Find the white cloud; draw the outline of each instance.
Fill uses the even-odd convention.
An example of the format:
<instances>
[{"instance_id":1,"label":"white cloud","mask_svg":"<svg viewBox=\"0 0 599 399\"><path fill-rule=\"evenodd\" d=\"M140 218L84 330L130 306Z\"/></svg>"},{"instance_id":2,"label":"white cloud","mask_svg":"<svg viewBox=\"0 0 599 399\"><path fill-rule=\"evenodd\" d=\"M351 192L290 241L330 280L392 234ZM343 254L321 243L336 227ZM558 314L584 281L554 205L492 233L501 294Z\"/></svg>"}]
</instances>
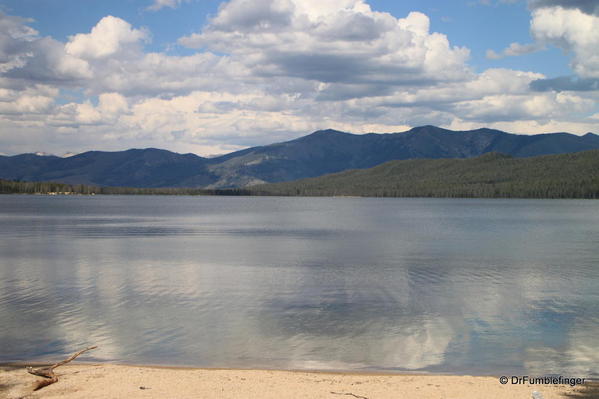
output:
<instances>
[{"instance_id":1,"label":"white cloud","mask_svg":"<svg viewBox=\"0 0 599 399\"><path fill-rule=\"evenodd\" d=\"M290 0L261 0L257 2L245 0L232 0L221 7L219 12L201 32L181 38L179 43L192 48L202 48L226 53L243 61L256 74L263 76L289 76L321 82L364 83L378 83L393 85L462 80L469 78L470 71L465 63L469 55L467 48L452 47L445 35L429 32L429 18L420 12L412 12L405 18L398 19L387 13L372 11L368 5L360 0L342 0L325 2Z\"/></svg>"},{"instance_id":2,"label":"white cloud","mask_svg":"<svg viewBox=\"0 0 599 399\"><path fill-rule=\"evenodd\" d=\"M25 26L26 20L0 15L0 26L10 24L4 31L0 31L0 74L12 78L11 84L30 84L34 82L50 82L61 87L80 87L92 96L107 92L117 92L129 96L144 95L176 95L197 90L239 90L239 79L250 74L243 64L228 57L218 56L211 53L199 53L188 56L170 56L163 53L144 53L142 45L150 34L143 29L133 28L127 21L111 16L104 17L87 33L74 34L65 45L48 37L40 38L37 32Z\"/></svg>"},{"instance_id":3,"label":"white cloud","mask_svg":"<svg viewBox=\"0 0 599 399\"><path fill-rule=\"evenodd\" d=\"M88 84L87 88L94 93L113 91L132 96L138 95L149 96L154 95L169 96L182 94L197 90L211 90L218 91L237 90L241 89L240 80L249 74L244 65L227 57L220 57L210 53L200 53L188 56L171 56L161 53L146 53L132 59L109 60L92 64L95 79Z\"/></svg>"},{"instance_id":4,"label":"white cloud","mask_svg":"<svg viewBox=\"0 0 599 399\"><path fill-rule=\"evenodd\" d=\"M99 103L98 107L102 113L109 115L116 115L127 112L129 107L128 104L127 99L118 93L104 93L99 96Z\"/></svg>"},{"instance_id":5,"label":"white cloud","mask_svg":"<svg viewBox=\"0 0 599 399\"><path fill-rule=\"evenodd\" d=\"M577 9L587 14L599 15L599 3L595 0L529 0L529 6L534 9L541 8L556 7L560 7L568 9Z\"/></svg>"},{"instance_id":6,"label":"white cloud","mask_svg":"<svg viewBox=\"0 0 599 399\"><path fill-rule=\"evenodd\" d=\"M544 45L537 43L521 44L516 42L512 43L500 53L498 53L493 50L487 50L486 54L486 58L491 59L499 59L504 58L510 56L518 56L532 53L540 51L544 49Z\"/></svg>"},{"instance_id":7,"label":"white cloud","mask_svg":"<svg viewBox=\"0 0 599 399\"><path fill-rule=\"evenodd\" d=\"M98 96L98 105L94 106L89 100L82 103L69 103L59 106L54 107L53 112L48 116L47 123L55 127L77 127L89 125L92 126L116 126L120 120L129 114L129 105L127 99L118 93L103 93ZM121 124L118 124L120 128L125 127Z\"/></svg>"},{"instance_id":8,"label":"white cloud","mask_svg":"<svg viewBox=\"0 0 599 399\"><path fill-rule=\"evenodd\" d=\"M592 110L594 102L577 96L563 93L539 93L535 95L517 96L504 94L489 96L470 101L461 102L454 105L456 114L460 115L461 119L490 122L522 120L548 120L566 116L574 112L583 112Z\"/></svg>"},{"instance_id":9,"label":"white cloud","mask_svg":"<svg viewBox=\"0 0 599 399\"><path fill-rule=\"evenodd\" d=\"M118 55L123 56L125 52L133 48L137 49L140 41L147 39L148 35L144 30L133 29L129 23L119 18L111 16L106 16L100 20L96 26L87 34L78 34L71 37L65 47L67 54L84 59L98 59Z\"/></svg>"},{"instance_id":10,"label":"white cloud","mask_svg":"<svg viewBox=\"0 0 599 399\"><path fill-rule=\"evenodd\" d=\"M25 44L32 42L37 38L38 32L24 24L31 21L23 18L10 16L0 13L0 73L5 73L13 69L23 67L26 63L26 59L33 54L20 48L22 46L15 46L14 42Z\"/></svg>"},{"instance_id":11,"label":"white cloud","mask_svg":"<svg viewBox=\"0 0 599 399\"><path fill-rule=\"evenodd\" d=\"M64 47L60 42L48 37L40 38L38 32L26 25L31 20L10 16L0 13L0 73L5 77L13 79L12 84L28 85L27 81L36 83L52 81L71 81L90 77L89 65L84 61L71 56L64 52Z\"/></svg>"},{"instance_id":12,"label":"white cloud","mask_svg":"<svg viewBox=\"0 0 599 399\"><path fill-rule=\"evenodd\" d=\"M86 101L82 103L70 103L56 107L54 111L51 115L48 115L47 122L50 126L56 127L80 127L86 125L100 125L104 123L101 113L92 105L90 101Z\"/></svg>"},{"instance_id":13,"label":"white cloud","mask_svg":"<svg viewBox=\"0 0 599 399\"><path fill-rule=\"evenodd\" d=\"M393 107L427 107L447 111L458 104L469 101L480 100L486 97L499 95L526 96L530 94L529 86L532 81L543 78L542 74L504 69L489 69L466 82L457 82L434 86L412 87L398 90L392 94L379 97L371 106L383 105Z\"/></svg>"},{"instance_id":14,"label":"white cloud","mask_svg":"<svg viewBox=\"0 0 599 399\"><path fill-rule=\"evenodd\" d=\"M180 6L183 2L190 1L188 0L154 0L152 5L151 3L151 5L147 7L147 10L153 11L157 11L165 7L172 8L176 8Z\"/></svg>"},{"instance_id":15,"label":"white cloud","mask_svg":"<svg viewBox=\"0 0 599 399\"><path fill-rule=\"evenodd\" d=\"M578 9L567 9L560 7L551 7L535 9L532 14L531 31L534 37L540 42L553 44L573 54L572 68L581 78L599 78L599 72L599 33L599 16L587 14Z\"/></svg>"},{"instance_id":16,"label":"white cloud","mask_svg":"<svg viewBox=\"0 0 599 399\"><path fill-rule=\"evenodd\" d=\"M58 91L47 86L39 85L23 90L0 89L0 114L17 116L23 114L40 114L48 111L53 107L54 99Z\"/></svg>"}]
</instances>

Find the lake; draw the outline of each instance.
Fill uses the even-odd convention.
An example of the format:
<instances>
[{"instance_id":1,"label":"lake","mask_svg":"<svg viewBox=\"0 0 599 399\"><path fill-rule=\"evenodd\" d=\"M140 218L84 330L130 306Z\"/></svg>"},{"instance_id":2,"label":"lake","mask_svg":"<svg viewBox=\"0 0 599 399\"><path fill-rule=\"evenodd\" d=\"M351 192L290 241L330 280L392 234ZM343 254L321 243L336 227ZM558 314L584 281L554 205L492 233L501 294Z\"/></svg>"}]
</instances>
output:
<instances>
[{"instance_id":1,"label":"lake","mask_svg":"<svg viewBox=\"0 0 599 399\"><path fill-rule=\"evenodd\" d=\"M0 362L60 358L92 344L100 346L87 359L116 362L210 367L406 371L464 374L557 374L582 377L599 376L599 201L571 200L529 200L224 197L134 196L4 196L0 196Z\"/></svg>"}]
</instances>

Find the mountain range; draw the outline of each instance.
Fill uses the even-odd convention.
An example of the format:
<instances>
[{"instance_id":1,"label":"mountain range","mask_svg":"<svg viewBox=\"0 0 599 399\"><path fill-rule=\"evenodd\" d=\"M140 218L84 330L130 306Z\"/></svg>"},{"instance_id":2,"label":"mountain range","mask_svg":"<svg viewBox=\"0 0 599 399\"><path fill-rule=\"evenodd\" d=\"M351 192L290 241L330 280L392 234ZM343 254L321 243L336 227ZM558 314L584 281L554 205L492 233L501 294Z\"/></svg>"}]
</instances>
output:
<instances>
[{"instance_id":1,"label":"mountain range","mask_svg":"<svg viewBox=\"0 0 599 399\"><path fill-rule=\"evenodd\" d=\"M378 134L372 133L359 135L333 130L322 130L294 140L251 148L212 158L205 158L192 154L181 154L153 148L113 152L91 151L64 158L53 156L30 154L10 156L0 156L0 178L24 181L51 181L76 184L123 187L199 187L212 188L245 187L263 183L282 182L311 177L353 169L369 168L393 160L402 160L420 158L469 158L492 152L521 157L578 152L599 148L599 136L590 132L582 136L565 133L519 135L486 128L467 131L454 131L432 126L422 126L400 133Z\"/></svg>"}]
</instances>

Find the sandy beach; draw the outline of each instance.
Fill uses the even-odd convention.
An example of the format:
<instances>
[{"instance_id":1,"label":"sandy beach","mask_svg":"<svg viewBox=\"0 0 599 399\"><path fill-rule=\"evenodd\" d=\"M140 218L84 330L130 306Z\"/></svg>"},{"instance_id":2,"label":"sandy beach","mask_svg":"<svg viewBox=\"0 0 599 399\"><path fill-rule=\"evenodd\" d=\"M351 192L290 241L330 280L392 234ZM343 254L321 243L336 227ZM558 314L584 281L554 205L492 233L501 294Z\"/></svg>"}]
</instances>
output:
<instances>
[{"instance_id":1,"label":"sandy beach","mask_svg":"<svg viewBox=\"0 0 599 399\"><path fill-rule=\"evenodd\" d=\"M598 392L596 385L587 385L574 388L568 386L538 385L501 385L496 377L451 376L437 375L400 375L310 372L294 371L197 369L116 365L106 364L72 364L55 369L60 381L33 393L33 388L40 378L28 374L24 367L4 367L0 369L0 397L8 399L25 398L180 398L209 398L230 399L245 398L282 399L286 398L373 399L421 398L468 399L531 398L534 391L539 391L544 399L573 398L595 398Z\"/></svg>"}]
</instances>

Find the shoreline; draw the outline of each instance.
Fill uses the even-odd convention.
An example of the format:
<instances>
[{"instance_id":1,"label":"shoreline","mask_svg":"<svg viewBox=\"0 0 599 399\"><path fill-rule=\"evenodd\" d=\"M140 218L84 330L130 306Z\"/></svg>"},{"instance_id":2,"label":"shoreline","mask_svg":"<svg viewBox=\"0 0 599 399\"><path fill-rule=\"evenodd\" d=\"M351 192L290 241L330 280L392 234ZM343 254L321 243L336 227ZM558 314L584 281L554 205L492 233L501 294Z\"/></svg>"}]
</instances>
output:
<instances>
[{"instance_id":1,"label":"shoreline","mask_svg":"<svg viewBox=\"0 0 599 399\"><path fill-rule=\"evenodd\" d=\"M0 195L13 196L21 195L26 196L53 197L119 197L191 197L248 198L305 198L352 199L446 199L457 200L461 199L474 200L541 200L560 201L564 200L597 201L599 197L543 197L521 196L369 196L347 195L288 195L254 194L149 194L138 194L128 193L124 194L112 193L107 194L101 193L79 194L81 193L63 194L56 194L40 192L33 193L15 192L5 192Z\"/></svg>"},{"instance_id":2,"label":"shoreline","mask_svg":"<svg viewBox=\"0 0 599 399\"><path fill-rule=\"evenodd\" d=\"M596 397L599 392L599 383L593 382L574 387L562 385L500 384L498 377L436 374L398 374L394 373L287 370L235 369L215 369L173 366L135 365L78 362L59 367L55 371L59 378L58 382L35 392L33 388L41 378L28 374L22 362L0 365L0 397L8 399L27 398L64 398L68 399L91 398L192 398L196 397L232 399L243 398L273 399L300 398L336 398L351 397L371 399L422 398L503 399L518 397L531 398L534 391L540 392L543 399L574 398L584 399Z\"/></svg>"},{"instance_id":3,"label":"shoreline","mask_svg":"<svg viewBox=\"0 0 599 399\"><path fill-rule=\"evenodd\" d=\"M88 361L83 360L70 363L71 366L77 366L84 367L91 366L95 367L104 366L115 366L134 369L134 368L163 370L184 371L195 371L218 372L226 371L253 372L273 372L296 373L319 374L353 376L366 376L377 377L381 376L424 377L453 377L498 378L498 376L486 374L442 372L428 372L420 370L416 372L412 372L404 370L391 371L371 369L359 370L327 369L315 369L273 368L255 367L251 368L237 367L209 367L189 365L183 365L126 363L116 362ZM13 370L24 369L29 366L35 368L44 367L56 363L53 361L45 361L44 360L29 362L0 362L0 371L9 369ZM61 366L58 370L59 373L60 370L70 366Z\"/></svg>"}]
</instances>

